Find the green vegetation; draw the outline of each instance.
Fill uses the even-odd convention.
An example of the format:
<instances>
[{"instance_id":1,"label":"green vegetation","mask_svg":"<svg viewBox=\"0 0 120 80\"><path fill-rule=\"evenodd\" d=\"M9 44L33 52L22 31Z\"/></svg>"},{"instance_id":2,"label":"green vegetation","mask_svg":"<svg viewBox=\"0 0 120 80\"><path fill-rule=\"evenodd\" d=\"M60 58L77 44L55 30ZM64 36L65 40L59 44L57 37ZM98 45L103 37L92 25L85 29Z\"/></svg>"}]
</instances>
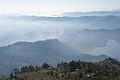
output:
<instances>
[{"instance_id":1,"label":"green vegetation","mask_svg":"<svg viewBox=\"0 0 120 80\"><path fill-rule=\"evenodd\" d=\"M57 67L53 67L46 63L42 63L44 64L41 66L35 66L29 65L31 66L25 66L19 69L14 69L8 78L4 80L120 80L120 62L117 60L109 58L108 58L103 61L97 62L91 63L93 62L89 62L79 61L81 60L77 61L65 62L59 63L58 62ZM3 80L2 78L1 80Z\"/></svg>"}]
</instances>

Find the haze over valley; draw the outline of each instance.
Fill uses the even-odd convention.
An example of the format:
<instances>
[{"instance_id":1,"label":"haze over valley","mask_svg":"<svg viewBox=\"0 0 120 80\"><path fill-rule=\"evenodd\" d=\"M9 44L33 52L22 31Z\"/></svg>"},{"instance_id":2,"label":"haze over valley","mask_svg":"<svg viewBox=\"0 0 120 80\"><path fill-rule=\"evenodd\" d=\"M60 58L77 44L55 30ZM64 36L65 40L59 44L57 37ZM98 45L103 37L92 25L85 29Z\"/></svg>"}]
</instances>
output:
<instances>
[{"instance_id":1,"label":"haze over valley","mask_svg":"<svg viewBox=\"0 0 120 80\"><path fill-rule=\"evenodd\" d=\"M58 80L119 80L120 76L120 0L116 1L112 0L99 0L101 1L94 0L88 1L90 0L69 0L71 1L63 0L18 0L20 1L14 0L5 0L0 2L0 80Z\"/></svg>"},{"instance_id":2,"label":"haze over valley","mask_svg":"<svg viewBox=\"0 0 120 80\"><path fill-rule=\"evenodd\" d=\"M106 12L99 11L99 14L97 11L95 15L91 15L92 12L89 14L86 12L88 15L79 17L70 17L69 15L65 17L43 17L35 16L19 15L15 16L13 15L5 16L1 18L0 27L1 25L0 38L0 46L6 46L10 44L12 44L16 42L23 41L32 42L41 40L52 39L57 39L63 43L71 47L75 48L81 52L77 54L85 54L98 55L105 54L112 57L118 58L120 57L119 53L120 35L119 37L120 29L120 17L117 15L112 15L111 12L107 12L108 14L109 15L105 14L104 16L99 15L101 14ZM119 13L119 11L116 11L112 13L120 14ZM102 50L101 52L101 48L105 48L105 50ZM96 49L99 49L97 53L96 50ZM112 48L112 52L110 51Z\"/></svg>"}]
</instances>

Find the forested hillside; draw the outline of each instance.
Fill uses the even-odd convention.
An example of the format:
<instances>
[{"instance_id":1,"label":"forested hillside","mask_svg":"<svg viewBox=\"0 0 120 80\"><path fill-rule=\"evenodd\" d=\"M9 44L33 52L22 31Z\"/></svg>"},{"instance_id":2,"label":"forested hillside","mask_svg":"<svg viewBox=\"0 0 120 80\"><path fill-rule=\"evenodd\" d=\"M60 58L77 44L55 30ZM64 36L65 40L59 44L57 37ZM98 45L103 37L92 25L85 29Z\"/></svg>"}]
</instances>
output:
<instances>
[{"instance_id":1,"label":"forested hillside","mask_svg":"<svg viewBox=\"0 0 120 80\"><path fill-rule=\"evenodd\" d=\"M89 62L79 61L81 60L77 61L72 61L68 63L66 62L59 63L58 62L57 67L54 67L46 63L44 63L40 66L32 66L32 65L21 67L23 68L15 68L7 79L4 80L120 80L120 61L116 60L117 59L108 58L103 61L97 62ZM1 80L3 80L2 78Z\"/></svg>"}]
</instances>

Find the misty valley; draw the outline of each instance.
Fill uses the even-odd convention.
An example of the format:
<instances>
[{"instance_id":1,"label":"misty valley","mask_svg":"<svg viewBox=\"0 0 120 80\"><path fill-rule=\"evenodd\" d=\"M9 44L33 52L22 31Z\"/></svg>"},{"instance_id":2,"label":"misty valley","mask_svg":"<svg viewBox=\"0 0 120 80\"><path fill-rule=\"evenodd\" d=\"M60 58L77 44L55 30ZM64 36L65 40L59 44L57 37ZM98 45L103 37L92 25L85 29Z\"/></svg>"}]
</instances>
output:
<instances>
[{"instance_id":1,"label":"misty valley","mask_svg":"<svg viewBox=\"0 0 120 80\"><path fill-rule=\"evenodd\" d=\"M83 12L78 12L66 13L52 17L45 17L25 15L1 15L0 22L0 80L120 80L120 12L119 10L117 11L110 11L112 12L104 11Z\"/></svg>"}]
</instances>

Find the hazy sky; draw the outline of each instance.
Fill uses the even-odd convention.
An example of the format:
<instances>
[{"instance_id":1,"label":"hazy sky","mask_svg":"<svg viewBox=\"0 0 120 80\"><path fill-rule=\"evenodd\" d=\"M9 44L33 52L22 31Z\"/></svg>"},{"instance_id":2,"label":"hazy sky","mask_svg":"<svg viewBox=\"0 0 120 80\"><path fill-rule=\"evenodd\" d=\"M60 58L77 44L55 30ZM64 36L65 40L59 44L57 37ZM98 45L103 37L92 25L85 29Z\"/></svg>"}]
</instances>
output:
<instances>
[{"instance_id":1,"label":"hazy sky","mask_svg":"<svg viewBox=\"0 0 120 80\"><path fill-rule=\"evenodd\" d=\"M48 15L60 14L66 12L81 11L88 11L103 10L109 10L120 9L120 0L0 0L0 14L3 14L7 13L5 14L15 13L20 14L35 15L50 16Z\"/></svg>"}]
</instances>

